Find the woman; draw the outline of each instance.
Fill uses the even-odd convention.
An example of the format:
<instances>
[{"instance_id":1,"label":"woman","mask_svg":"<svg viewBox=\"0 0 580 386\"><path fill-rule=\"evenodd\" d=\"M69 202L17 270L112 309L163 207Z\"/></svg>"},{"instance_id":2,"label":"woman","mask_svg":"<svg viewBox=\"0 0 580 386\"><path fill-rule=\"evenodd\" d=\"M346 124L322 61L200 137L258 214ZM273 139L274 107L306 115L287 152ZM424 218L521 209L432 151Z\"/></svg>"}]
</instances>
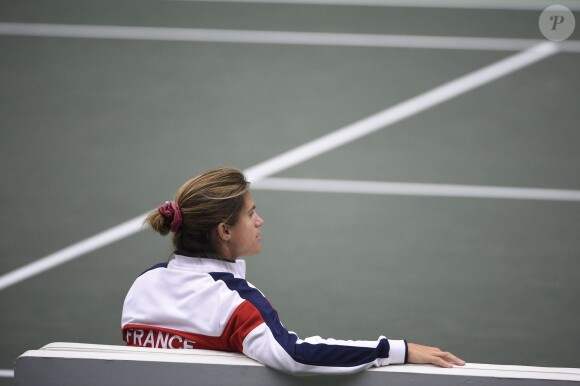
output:
<instances>
[{"instance_id":1,"label":"woman","mask_svg":"<svg viewBox=\"0 0 580 386\"><path fill-rule=\"evenodd\" d=\"M438 349L381 337L374 341L346 341L311 337L303 340L282 325L277 313L259 290L245 280L245 262L238 257L254 255L260 252L260 228L264 222L258 214L244 175L236 169L222 168L208 171L188 181L179 189L173 202L167 202L149 215L146 222L162 236L172 232L175 258L166 263L156 265L139 276L129 291L125 300L122 318L123 338L129 346L164 348L195 348L241 352L266 365L291 374L326 374L353 373L375 366L405 363L429 363L444 367L465 364L462 360Z\"/></svg>"}]
</instances>

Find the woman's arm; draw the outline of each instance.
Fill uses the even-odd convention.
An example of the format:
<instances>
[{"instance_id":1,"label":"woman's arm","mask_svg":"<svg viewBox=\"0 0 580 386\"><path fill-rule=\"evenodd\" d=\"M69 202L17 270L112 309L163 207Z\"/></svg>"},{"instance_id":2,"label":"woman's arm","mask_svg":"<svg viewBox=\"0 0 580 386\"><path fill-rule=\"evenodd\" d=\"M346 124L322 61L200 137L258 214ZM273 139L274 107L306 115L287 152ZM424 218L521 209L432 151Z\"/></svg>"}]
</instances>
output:
<instances>
[{"instance_id":1,"label":"woman's arm","mask_svg":"<svg viewBox=\"0 0 580 386\"><path fill-rule=\"evenodd\" d=\"M323 339L319 337L312 337L302 340L295 334L280 327L273 327L264 322L249 333L243 343L243 352L250 357L268 366L284 372L296 375L323 374L347 374L359 372L368 368L384 366L390 364L404 363L406 351L405 341L388 340L382 337L375 341L353 341L329 339Z\"/></svg>"},{"instance_id":2,"label":"woman's arm","mask_svg":"<svg viewBox=\"0 0 580 386\"><path fill-rule=\"evenodd\" d=\"M298 375L313 374L345 374L358 372L373 366L384 366L389 364L416 363L432 363L441 365L449 357L444 353L440 354L434 349L412 344L408 350L405 340L390 340L382 336L374 341L359 341L327 339L312 337L302 340L294 333L287 330L282 324L276 311L260 291L242 279L235 278L230 274L212 274L214 279L223 281L231 291L235 292L242 303L238 305L235 312L228 316L228 340L231 347L266 365L285 372Z\"/></svg>"}]
</instances>

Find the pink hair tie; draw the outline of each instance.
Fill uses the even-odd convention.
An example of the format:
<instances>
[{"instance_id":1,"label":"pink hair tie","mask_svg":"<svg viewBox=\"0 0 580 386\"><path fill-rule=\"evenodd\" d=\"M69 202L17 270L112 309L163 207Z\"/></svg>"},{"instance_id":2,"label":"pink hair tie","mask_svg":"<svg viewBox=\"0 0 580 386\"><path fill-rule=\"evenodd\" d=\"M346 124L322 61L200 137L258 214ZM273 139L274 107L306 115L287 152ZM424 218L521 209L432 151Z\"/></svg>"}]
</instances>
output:
<instances>
[{"instance_id":1,"label":"pink hair tie","mask_svg":"<svg viewBox=\"0 0 580 386\"><path fill-rule=\"evenodd\" d=\"M170 232L176 232L180 227L182 223L182 216L178 204L172 201L168 201L163 205L159 206L158 209L159 213L166 219L171 221L170 228Z\"/></svg>"}]
</instances>

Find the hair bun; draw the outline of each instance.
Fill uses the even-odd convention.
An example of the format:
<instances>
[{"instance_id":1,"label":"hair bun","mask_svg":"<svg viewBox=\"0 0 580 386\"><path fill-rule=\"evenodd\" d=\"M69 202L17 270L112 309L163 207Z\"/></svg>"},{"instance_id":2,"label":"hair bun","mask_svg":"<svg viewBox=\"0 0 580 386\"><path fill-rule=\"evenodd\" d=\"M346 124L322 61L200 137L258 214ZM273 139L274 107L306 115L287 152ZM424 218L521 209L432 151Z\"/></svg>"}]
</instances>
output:
<instances>
[{"instance_id":1,"label":"hair bun","mask_svg":"<svg viewBox=\"0 0 580 386\"><path fill-rule=\"evenodd\" d=\"M178 204L172 201L166 201L165 204L158 207L159 212L170 224L169 230L174 233L178 231L181 226L182 222L182 216Z\"/></svg>"}]
</instances>

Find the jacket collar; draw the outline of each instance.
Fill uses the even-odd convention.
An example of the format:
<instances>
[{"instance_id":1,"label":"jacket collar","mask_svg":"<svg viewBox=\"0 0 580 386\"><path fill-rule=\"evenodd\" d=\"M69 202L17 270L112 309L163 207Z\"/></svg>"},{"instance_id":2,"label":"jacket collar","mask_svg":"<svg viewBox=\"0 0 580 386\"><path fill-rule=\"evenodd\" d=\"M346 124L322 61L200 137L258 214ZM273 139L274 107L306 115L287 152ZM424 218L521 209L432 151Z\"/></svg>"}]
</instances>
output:
<instances>
[{"instance_id":1,"label":"jacket collar","mask_svg":"<svg viewBox=\"0 0 580 386\"><path fill-rule=\"evenodd\" d=\"M196 270L195 271L207 273L214 272L225 272L232 273L237 278L245 279L246 271L246 262L243 260L236 260L235 262L231 262L208 258L203 258L186 256L177 251L174 254L175 258L168 264L176 268Z\"/></svg>"}]
</instances>

